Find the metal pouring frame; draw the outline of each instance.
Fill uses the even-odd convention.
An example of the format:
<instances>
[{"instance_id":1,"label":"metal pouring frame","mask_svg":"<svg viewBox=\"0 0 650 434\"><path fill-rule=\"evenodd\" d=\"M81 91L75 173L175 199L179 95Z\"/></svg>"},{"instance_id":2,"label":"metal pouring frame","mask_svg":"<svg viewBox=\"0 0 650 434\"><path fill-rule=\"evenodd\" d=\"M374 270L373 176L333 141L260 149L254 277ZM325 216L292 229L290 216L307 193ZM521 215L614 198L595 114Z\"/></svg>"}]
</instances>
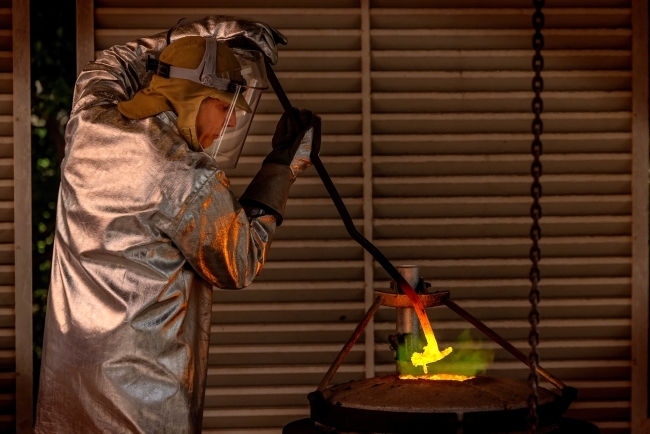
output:
<instances>
[{"instance_id":1,"label":"metal pouring frame","mask_svg":"<svg viewBox=\"0 0 650 434\"><path fill-rule=\"evenodd\" d=\"M341 218L349 235L367 251L368 251L396 283L399 288L409 288L413 289L392 263L388 260L378 248L358 232L349 213L319 156L321 141L321 123L315 123L312 147L310 155L311 161L323 183ZM355 329L347 342L337 356L317 388L317 392L323 392L371 319L381 306L406 307L412 306L406 295L375 291L375 300ZM456 313L527 366L530 367L529 358L523 353L489 327L452 301L449 291L439 291L429 294L418 294L425 307L431 307L444 305ZM283 108L297 125L301 124L297 116L292 105L282 87L270 64L266 62L266 67L268 79ZM537 364L536 372L560 390L563 398L573 401L577 396L577 389L567 385Z\"/></svg>"}]
</instances>

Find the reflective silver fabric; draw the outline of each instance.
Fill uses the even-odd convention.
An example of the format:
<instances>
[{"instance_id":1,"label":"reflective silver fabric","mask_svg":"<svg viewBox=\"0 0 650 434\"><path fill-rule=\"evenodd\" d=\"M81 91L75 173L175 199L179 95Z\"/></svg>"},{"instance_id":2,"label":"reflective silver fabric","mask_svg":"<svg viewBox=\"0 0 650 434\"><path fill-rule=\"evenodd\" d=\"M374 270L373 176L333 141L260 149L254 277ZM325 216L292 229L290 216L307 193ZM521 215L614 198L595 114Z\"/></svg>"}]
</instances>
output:
<instances>
[{"instance_id":1,"label":"reflective silver fabric","mask_svg":"<svg viewBox=\"0 0 650 434\"><path fill-rule=\"evenodd\" d=\"M200 433L206 377L213 285L223 288L243 288L261 271L276 224L274 216L267 215L249 219L229 189L229 181L206 154L191 151L175 127L175 116L170 112L140 120L130 120L119 114L115 103L131 98L147 78L141 60L148 50L163 48L164 34L107 50L84 70L77 82L72 115L66 130L67 143L60 191L37 415L36 433ZM224 28L236 28L233 22L220 23L218 16L178 28L173 39L183 34L219 35L225 37Z\"/></svg>"},{"instance_id":2,"label":"reflective silver fabric","mask_svg":"<svg viewBox=\"0 0 650 434\"><path fill-rule=\"evenodd\" d=\"M302 138L300 143L292 160L290 166L294 179L305 170L312 165L310 156L312 148L314 130L313 127L307 130Z\"/></svg>"}]
</instances>

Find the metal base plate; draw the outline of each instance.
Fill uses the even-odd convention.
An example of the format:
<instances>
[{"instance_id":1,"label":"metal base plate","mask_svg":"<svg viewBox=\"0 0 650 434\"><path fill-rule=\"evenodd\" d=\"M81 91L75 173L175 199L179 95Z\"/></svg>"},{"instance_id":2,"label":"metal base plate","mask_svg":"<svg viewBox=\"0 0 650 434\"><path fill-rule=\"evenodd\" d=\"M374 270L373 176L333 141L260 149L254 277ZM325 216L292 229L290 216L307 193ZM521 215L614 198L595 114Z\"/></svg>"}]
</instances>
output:
<instances>
[{"instance_id":1,"label":"metal base plate","mask_svg":"<svg viewBox=\"0 0 650 434\"><path fill-rule=\"evenodd\" d=\"M400 380L395 374L346 383L328 388L321 394L317 392L310 394L311 412L314 421L337 432L406 433L430 432L435 428L436 433L481 433L485 432L502 433L522 432L526 430L528 387L526 383L502 378L480 377L465 381ZM540 419L540 427L553 428L569 404L559 396L540 387L538 412Z\"/></svg>"},{"instance_id":2,"label":"metal base plate","mask_svg":"<svg viewBox=\"0 0 650 434\"><path fill-rule=\"evenodd\" d=\"M558 427L548 434L575 434L579 433L584 434L600 434L600 430L594 425L588 422L566 418L561 418L558 422ZM285 426L281 434L323 434L323 432L318 430L315 426L314 421L310 419L304 419L295 421Z\"/></svg>"}]
</instances>

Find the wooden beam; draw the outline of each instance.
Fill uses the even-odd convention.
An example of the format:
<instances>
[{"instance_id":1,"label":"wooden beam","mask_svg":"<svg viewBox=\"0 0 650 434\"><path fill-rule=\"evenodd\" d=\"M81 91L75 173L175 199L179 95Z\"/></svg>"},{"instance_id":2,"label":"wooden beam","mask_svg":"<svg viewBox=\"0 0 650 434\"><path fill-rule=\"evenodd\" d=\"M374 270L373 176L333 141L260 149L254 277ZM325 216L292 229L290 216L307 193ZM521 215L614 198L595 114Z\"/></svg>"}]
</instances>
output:
<instances>
[{"instance_id":1,"label":"wooden beam","mask_svg":"<svg viewBox=\"0 0 650 434\"><path fill-rule=\"evenodd\" d=\"M648 271L648 144L649 137L648 126L648 5L647 0L633 0L632 9L632 26L633 30L632 53L632 89L633 93L632 108L633 113L632 130L632 311L632 395L631 430L632 434L639 434L643 432L643 426L648 416L648 313L649 306L648 287L649 282Z\"/></svg>"},{"instance_id":2,"label":"wooden beam","mask_svg":"<svg viewBox=\"0 0 650 434\"><path fill-rule=\"evenodd\" d=\"M80 73L87 63L94 60L94 4L93 0L76 0L76 17L77 33L76 31L77 74Z\"/></svg>"},{"instance_id":3,"label":"wooden beam","mask_svg":"<svg viewBox=\"0 0 650 434\"><path fill-rule=\"evenodd\" d=\"M373 238L373 200L372 141L371 106L371 81L370 77L371 65L370 22L370 9L369 0L361 0L361 77L362 87L361 91L362 101L362 143L363 177L363 212L364 224L363 229L365 238L372 242ZM375 377L374 318L371 317L365 329L366 352L365 357L365 378ZM374 260L368 252L364 250L364 259L365 305L368 310L375 300L374 289Z\"/></svg>"},{"instance_id":4,"label":"wooden beam","mask_svg":"<svg viewBox=\"0 0 650 434\"><path fill-rule=\"evenodd\" d=\"M15 296L16 379L16 429L19 434L31 433L33 424L33 396L32 301L32 251L31 160L31 119L30 94L31 90L30 75L30 12L28 0L13 1L12 12L13 65L13 120L14 194Z\"/></svg>"}]
</instances>

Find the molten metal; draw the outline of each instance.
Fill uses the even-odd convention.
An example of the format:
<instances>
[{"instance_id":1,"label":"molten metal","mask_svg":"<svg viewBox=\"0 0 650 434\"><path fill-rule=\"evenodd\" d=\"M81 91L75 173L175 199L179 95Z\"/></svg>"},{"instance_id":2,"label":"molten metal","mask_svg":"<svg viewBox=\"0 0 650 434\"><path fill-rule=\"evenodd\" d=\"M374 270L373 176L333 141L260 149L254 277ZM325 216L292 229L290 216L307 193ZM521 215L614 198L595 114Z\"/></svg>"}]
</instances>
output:
<instances>
[{"instance_id":1,"label":"molten metal","mask_svg":"<svg viewBox=\"0 0 650 434\"><path fill-rule=\"evenodd\" d=\"M411 362L414 366L422 366L425 374L427 373L427 365L431 363L436 362L442 359L452 352L452 347L447 348L441 352L438 347L437 342L432 332L431 337L427 336L428 345L425 346L422 353L412 353Z\"/></svg>"},{"instance_id":2,"label":"molten metal","mask_svg":"<svg viewBox=\"0 0 650 434\"><path fill-rule=\"evenodd\" d=\"M433 374L429 375L422 375L418 376L408 375L399 375L399 378L403 380L436 380L459 381L464 381L475 378L475 376L468 376L452 374Z\"/></svg>"},{"instance_id":3,"label":"molten metal","mask_svg":"<svg viewBox=\"0 0 650 434\"><path fill-rule=\"evenodd\" d=\"M426 338L427 344L424 348L422 353L412 353L411 363L415 366L422 366L425 374L427 373L427 365L434 362L441 360L452 352L451 346L441 352L439 348L422 302L414 290L408 284L404 285L400 284L401 289L411 302L417 315Z\"/></svg>"}]
</instances>

